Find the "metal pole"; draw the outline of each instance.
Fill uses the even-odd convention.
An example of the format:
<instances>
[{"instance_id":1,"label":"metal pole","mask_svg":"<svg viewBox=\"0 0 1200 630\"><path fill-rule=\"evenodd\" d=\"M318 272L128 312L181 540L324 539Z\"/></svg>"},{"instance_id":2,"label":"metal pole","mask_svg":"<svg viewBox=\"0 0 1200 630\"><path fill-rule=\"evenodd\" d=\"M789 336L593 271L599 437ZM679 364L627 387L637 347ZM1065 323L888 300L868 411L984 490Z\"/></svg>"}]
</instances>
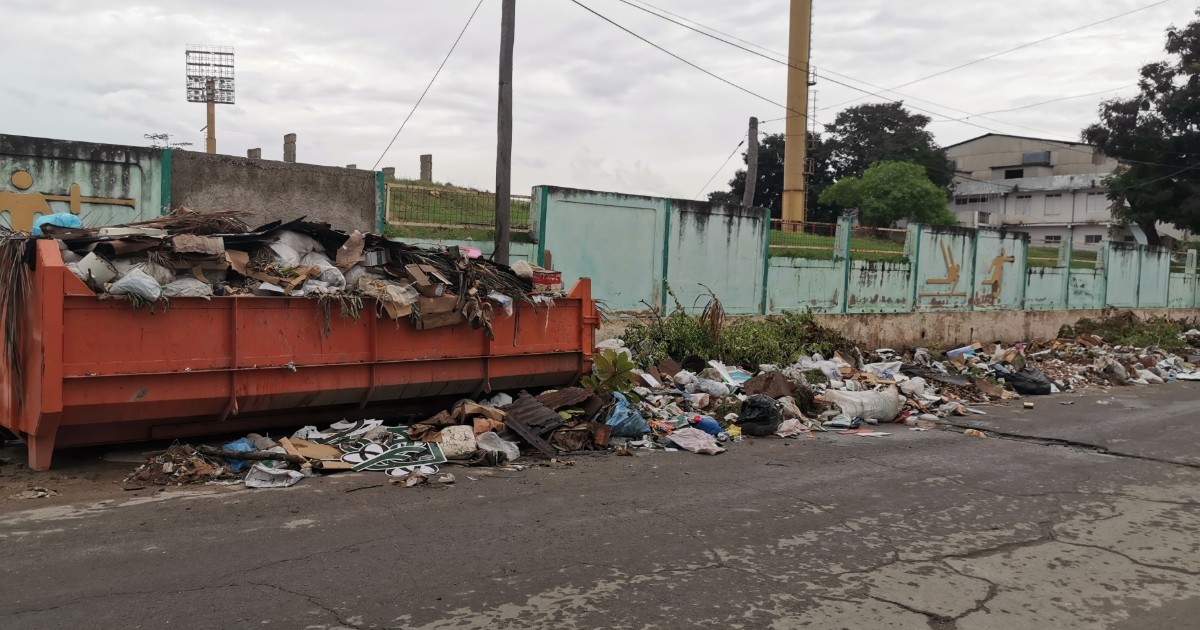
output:
<instances>
[{"instance_id":1,"label":"metal pole","mask_svg":"<svg viewBox=\"0 0 1200 630\"><path fill-rule=\"evenodd\" d=\"M215 112L215 107L216 103L215 98L215 80L209 79L206 85L207 99L207 129L206 152L209 154L216 154Z\"/></svg>"},{"instance_id":2,"label":"metal pole","mask_svg":"<svg viewBox=\"0 0 1200 630\"><path fill-rule=\"evenodd\" d=\"M500 56L499 83L497 161L495 246L493 260L506 266L509 262L510 240L512 136L513 110L513 61L515 30L516 0L502 0L502 26Z\"/></svg>"},{"instance_id":3,"label":"metal pole","mask_svg":"<svg viewBox=\"0 0 1200 630\"><path fill-rule=\"evenodd\" d=\"M806 192L805 169L807 143L809 72L812 0L791 0L791 19L790 32L787 111L785 145L785 170L782 220L803 222L806 218Z\"/></svg>"},{"instance_id":4,"label":"metal pole","mask_svg":"<svg viewBox=\"0 0 1200 630\"><path fill-rule=\"evenodd\" d=\"M758 128L759 120L755 117L750 117L749 122L747 160L746 183L742 205L748 207L754 206L758 169L758 157L759 149Z\"/></svg>"}]
</instances>

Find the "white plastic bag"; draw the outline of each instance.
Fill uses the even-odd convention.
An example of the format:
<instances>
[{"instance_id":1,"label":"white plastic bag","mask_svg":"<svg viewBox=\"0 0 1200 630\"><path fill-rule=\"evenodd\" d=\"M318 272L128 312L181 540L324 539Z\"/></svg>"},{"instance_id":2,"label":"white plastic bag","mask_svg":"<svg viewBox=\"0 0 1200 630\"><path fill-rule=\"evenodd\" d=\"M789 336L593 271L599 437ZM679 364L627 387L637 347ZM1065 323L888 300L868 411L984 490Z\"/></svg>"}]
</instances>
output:
<instances>
[{"instance_id":1,"label":"white plastic bag","mask_svg":"<svg viewBox=\"0 0 1200 630\"><path fill-rule=\"evenodd\" d=\"M825 400L834 404L846 415L852 418L871 419L883 422L892 422L899 414L902 406L897 387L893 386L880 391L864 392L857 392L829 390L822 396Z\"/></svg>"},{"instance_id":2,"label":"white plastic bag","mask_svg":"<svg viewBox=\"0 0 1200 630\"><path fill-rule=\"evenodd\" d=\"M914 377L900 384L900 390L911 396L920 396L924 394L927 386L927 382L924 378L918 377Z\"/></svg>"},{"instance_id":3,"label":"white plastic bag","mask_svg":"<svg viewBox=\"0 0 1200 630\"><path fill-rule=\"evenodd\" d=\"M159 300L162 294L162 288L155 279L139 268L135 268L110 286L109 291L110 295L135 295L148 302L155 302Z\"/></svg>"},{"instance_id":4,"label":"white plastic bag","mask_svg":"<svg viewBox=\"0 0 1200 630\"><path fill-rule=\"evenodd\" d=\"M596 344L596 351L601 352L605 350L613 350L617 352L617 354L623 354L632 361L631 352L625 346L624 342L620 339L607 339Z\"/></svg>"},{"instance_id":5,"label":"white plastic bag","mask_svg":"<svg viewBox=\"0 0 1200 630\"><path fill-rule=\"evenodd\" d=\"M209 285L193 277L182 277L167 284L162 287L162 294L168 298L181 297L198 297L207 298L213 296L213 288Z\"/></svg>"},{"instance_id":6,"label":"white plastic bag","mask_svg":"<svg viewBox=\"0 0 1200 630\"><path fill-rule=\"evenodd\" d=\"M295 268L300 266L301 255L294 249L288 245L283 243L274 243L269 246L275 254L275 264L283 268Z\"/></svg>"},{"instance_id":7,"label":"white plastic bag","mask_svg":"<svg viewBox=\"0 0 1200 630\"><path fill-rule=\"evenodd\" d=\"M247 487L254 488L280 488L289 487L299 482L304 476L301 472L284 468L275 468L269 467L260 462L255 464L247 474L244 480Z\"/></svg>"},{"instance_id":8,"label":"white plastic bag","mask_svg":"<svg viewBox=\"0 0 1200 630\"><path fill-rule=\"evenodd\" d=\"M479 450L491 452L499 452L505 454L505 461L510 462L514 461L519 458L520 454L519 446L515 443L504 440L498 436L495 432L488 432L480 435L476 438L476 443Z\"/></svg>"},{"instance_id":9,"label":"white plastic bag","mask_svg":"<svg viewBox=\"0 0 1200 630\"><path fill-rule=\"evenodd\" d=\"M332 287L343 290L346 286L346 278L340 270L334 265L330 261L325 255L319 252L311 252L302 257L300 263L303 266L316 266L322 271L317 279Z\"/></svg>"},{"instance_id":10,"label":"white plastic bag","mask_svg":"<svg viewBox=\"0 0 1200 630\"><path fill-rule=\"evenodd\" d=\"M695 453L715 455L725 452L725 449L721 447L715 437L699 429L691 427L686 427L674 431L666 438L667 442L673 443L681 448Z\"/></svg>"},{"instance_id":11,"label":"white plastic bag","mask_svg":"<svg viewBox=\"0 0 1200 630\"><path fill-rule=\"evenodd\" d=\"M325 249L320 242L308 235L291 231L282 231L276 236L275 241L278 244L284 245L297 253L298 257L302 257L310 253L317 252L324 253Z\"/></svg>"}]
</instances>

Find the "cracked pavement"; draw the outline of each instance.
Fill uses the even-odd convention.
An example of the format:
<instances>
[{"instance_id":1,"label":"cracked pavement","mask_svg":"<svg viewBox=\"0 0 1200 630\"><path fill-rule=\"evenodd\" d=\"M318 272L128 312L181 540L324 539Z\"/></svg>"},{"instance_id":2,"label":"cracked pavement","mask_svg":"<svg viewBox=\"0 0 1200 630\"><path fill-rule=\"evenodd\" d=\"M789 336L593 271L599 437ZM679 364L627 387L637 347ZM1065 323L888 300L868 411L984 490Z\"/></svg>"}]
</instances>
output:
<instances>
[{"instance_id":1,"label":"cracked pavement","mask_svg":"<svg viewBox=\"0 0 1200 630\"><path fill-rule=\"evenodd\" d=\"M459 483L447 488L399 488L366 473L307 480L287 491L197 487L133 496L115 491L100 501L9 502L0 507L0 539L8 577L0 601L0 626L27 628L91 627L508 629L555 628L1066 629L1190 628L1200 611L1200 498L1198 385L1180 385L1038 399L1036 409L988 408L989 415L957 420L1008 436L981 440L948 431L912 432L901 426L879 427L894 434L881 440L826 434L811 440L749 440L716 457L658 452L631 457L581 457L571 466L535 467L522 472L453 468Z\"/></svg>"}]
</instances>

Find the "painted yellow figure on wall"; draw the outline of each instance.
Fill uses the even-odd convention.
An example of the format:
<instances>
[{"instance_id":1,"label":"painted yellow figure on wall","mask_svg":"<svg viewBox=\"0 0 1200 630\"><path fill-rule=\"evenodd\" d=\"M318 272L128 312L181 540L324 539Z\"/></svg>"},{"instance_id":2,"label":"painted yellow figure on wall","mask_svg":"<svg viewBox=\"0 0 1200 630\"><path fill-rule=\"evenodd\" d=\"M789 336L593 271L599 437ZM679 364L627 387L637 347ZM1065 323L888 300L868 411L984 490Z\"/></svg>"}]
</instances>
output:
<instances>
[{"instance_id":1,"label":"painted yellow figure on wall","mask_svg":"<svg viewBox=\"0 0 1200 630\"><path fill-rule=\"evenodd\" d=\"M980 282L985 285L990 285L991 291L991 300L997 300L1001 294L1004 269L1004 264L1016 263L1016 258L1011 255L1007 255L1006 249L1002 248L999 255L993 261L990 268L990 277Z\"/></svg>"},{"instance_id":2,"label":"painted yellow figure on wall","mask_svg":"<svg viewBox=\"0 0 1200 630\"><path fill-rule=\"evenodd\" d=\"M9 216L9 229L20 232L28 232L32 230L35 216L39 214L52 214L49 203L45 195L37 192L25 192L35 183L32 176L28 171L18 170L12 174L10 181L16 192L7 190L0 190L0 212L7 212Z\"/></svg>"},{"instance_id":3,"label":"painted yellow figure on wall","mask_svg":"<svg viewBox=\"0 0 1200 630\"><path fill-rule=\"evenodd\" d=\"M12 174L10 181L16 191L0 190L0 213L7 212L9 216L9 228L14 231L23 232L32 231L36 215L48 215L54 212L50 206L50 201L67 202L70 213L77 215L81 213L83 203L127 206L135 209L137 201L133 199L82 197L80 184L71 184L68 193L64 195L50 195L35 191L29 192L34 183L33 177L28 171L18 170Z\"/></svg>"}]
</instances>

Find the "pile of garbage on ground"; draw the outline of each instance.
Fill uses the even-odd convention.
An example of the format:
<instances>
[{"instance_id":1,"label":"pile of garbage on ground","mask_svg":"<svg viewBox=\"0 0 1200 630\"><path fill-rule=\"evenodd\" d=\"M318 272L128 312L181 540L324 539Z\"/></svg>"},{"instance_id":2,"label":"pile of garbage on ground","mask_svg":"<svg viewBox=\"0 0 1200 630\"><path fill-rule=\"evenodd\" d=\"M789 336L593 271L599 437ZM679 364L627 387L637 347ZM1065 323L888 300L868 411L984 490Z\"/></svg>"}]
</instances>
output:
<instances>
[{"instance_id":1,"label":"pile of garbage on ground","mask_svg":"<svg viewBox=\"0 0 1200 630\"><path fill-rule=\"evenodd\" d=\"M1177 322L1139 322L1129 314L1117 314L1105 321L1124 320L1124 329L1113 338L1129 338L1129 331L1159 328L1159 342L1173 346L1173 351L1108 342L1092 331L1038 343L970 345L943 352L920 348L902 352L885 348L865 352L828 331L807 330L806 335L844 347L827 355L800 356L788 365L763 364L753 370L693 356L647 363L649 356L635 354L622 338L598 343L592 372L577 386L539 393L496 394L478 401L463 399L447 409L406 421L344 420L325 428L307 426L284 438L252 434L225 444L195 447L178 444L148 460L125 480L126 489L197 483L241 483L254 488L287 487L310 477L347 471L378 472L400 486L454 484L453 466L522 467L521 460L545 461L582 453L608 452L620 456L653 449L716 455L747 439L793 439L840 435L881 438L900 430L955 429L952 416L986 415L991 407L1009 404L1034 405L1028 400L1093 387L1152 385L1176 381L1200 381L1191 348L1200 347L1200 332ZM1103 328L1086 320L1077 327L1085 331ZM626 336L642 347L642 331ZM787 318L786 325L798 326L803 318ZM967 435L986 436L971 428Z\"/></svg>"},{"instance_id":2,"label":"pile of garbage on ground","mask_svg":"<svg viewBox=\"0 0 1200 630\"><path fill-rule=\"evenodd\" d=\"M68 269L104 299L127 299L136 306L169 306L170 298L226 296L287 296L312 298L339 305L340 314L357 318L365 297L375 298L382 313L394 320L408 317L419 330L465 323L489 333L496 308L511 314L516 302L542 303L561 293L563 287L546 271L524 262L512 268L486 260L476 248L425 249L393 241L377 234L347 233L331 229L329 225L305 221L276 222L251 230L236 212L196 212L182 208L166 216L138 223L96 228L68 224L67 228L50 221L38 223L36 236L57 239Z\"/></svg>"}]
</instances>

